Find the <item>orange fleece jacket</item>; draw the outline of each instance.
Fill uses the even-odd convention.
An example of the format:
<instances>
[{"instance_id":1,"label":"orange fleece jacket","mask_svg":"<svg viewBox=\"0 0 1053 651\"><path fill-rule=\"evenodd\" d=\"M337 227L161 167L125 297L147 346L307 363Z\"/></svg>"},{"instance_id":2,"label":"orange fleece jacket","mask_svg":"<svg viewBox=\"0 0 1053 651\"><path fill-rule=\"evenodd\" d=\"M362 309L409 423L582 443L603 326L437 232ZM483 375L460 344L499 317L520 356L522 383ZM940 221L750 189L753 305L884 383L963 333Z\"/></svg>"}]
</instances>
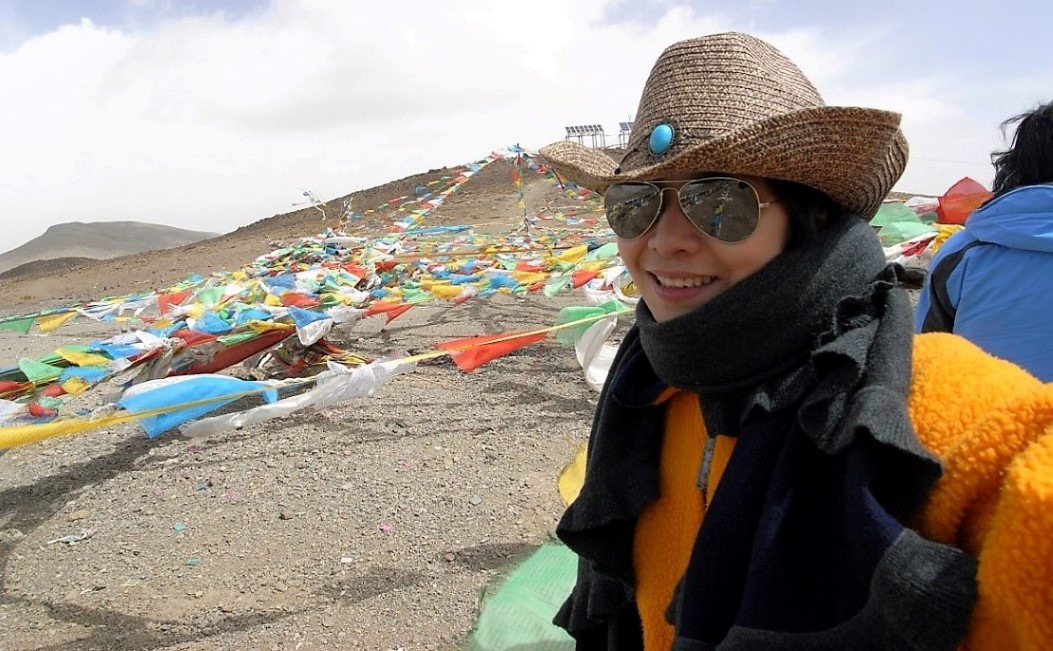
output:
<instances>
[{"instance_id":1,"label":"orange fleece jacket","mask_svg":"<svg viewBox=\"0 0 1053 651\"><path fill-rule=\"evenodd\" d=\"M978 557L978 600L963 651L1039 650L1053 645L1053 385L1043 384L1015 365L988 355L961 337L942 332L915 337L912 386L908 408L920 441L944 462L944 474L911 525L930 539L960 547ZM670 649L674 633L663 617L677 583L684 572L708 502L733 451L734 439L719 436L705 495L695 488L706 434L695 394L671 391L660 398L669 401L661 460L660 497L643 512L637 525L633 554L637 579L636 594L647 650Z\"/></svg>"}]
</instances>

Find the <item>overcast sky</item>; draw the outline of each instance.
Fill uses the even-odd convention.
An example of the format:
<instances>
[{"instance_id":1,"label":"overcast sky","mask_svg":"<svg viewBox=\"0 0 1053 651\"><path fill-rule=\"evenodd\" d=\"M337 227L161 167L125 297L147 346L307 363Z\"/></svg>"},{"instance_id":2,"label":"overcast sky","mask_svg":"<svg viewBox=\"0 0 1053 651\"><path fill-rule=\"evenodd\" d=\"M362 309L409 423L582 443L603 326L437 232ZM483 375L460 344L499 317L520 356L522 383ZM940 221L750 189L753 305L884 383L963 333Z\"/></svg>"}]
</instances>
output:
<instances>
[{"instance_id":1,"label":"overcast sky","mask_svg":"<svg viewBox=\"0 0 1053 651\"><path fill-rule=\"evenodd\" d=\"M59 222L133 220L222 233L293 208L307 189L324 200L436 167L466 163L517 142L532 149L562 138L567 125L601 123L610 134L633 115L645 77L661 49L675 40L725 30L750 31L772 42L798 63L831 104L873 106L902 112L912 157L897 190L938 195L963 175L991 183L990 152L1004 145L998 125L1004 119L1053 98L1053 69L1048 52L1053 12L1046 1L980 2L893 0L852 4L838 0L756 0L752 2L680 2L673 0L429 0L368 2L335 0L1 0L0 13L0 252L15 248Z\"/></svg>"}]
</instances>

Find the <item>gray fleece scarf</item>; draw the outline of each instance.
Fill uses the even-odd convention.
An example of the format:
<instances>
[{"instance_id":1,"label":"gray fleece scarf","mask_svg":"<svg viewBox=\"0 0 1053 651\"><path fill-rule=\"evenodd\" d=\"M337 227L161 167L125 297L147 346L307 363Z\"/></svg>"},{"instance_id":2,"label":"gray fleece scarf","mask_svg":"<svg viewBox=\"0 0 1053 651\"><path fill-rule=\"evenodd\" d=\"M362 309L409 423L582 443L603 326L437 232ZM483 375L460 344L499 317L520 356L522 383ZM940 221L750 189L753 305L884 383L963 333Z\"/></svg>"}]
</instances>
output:
<instances>
[{"instance_id":1,"label":"gray fleece scarf","mask_svg":"<svg viewBox=\"0 0 1053 651\"><path fill-rule=\"evenodd\" d=\"M756 272L691 313L658 324L644 302L639 303L636 316L644 349L658 376L671 385L707 397L723 396L741 389L751 389L803 363L816 345L818 335L830 329L837 305L844 297L861 294L886 267L884 257L864 221L848 217L839 219L820 231L817 242L786 250ZM909 350L909 336L903 343Z\"/></svg>"},{"instance_id":2,"label":"gray fleece scarf","mask_svg":"<svg viewBox=\"0 0 1053 651\"><path fill-rule=\"evenodd\" d=\"M819 232L817 241L784 251L764 267L693 312L659 324L642 301L636 314L641 344L658 377L671 386L698 393L710 434L736 434L749 407L772 400L771 392L785 393L788 381L798 388L817 371L828 371L834 358L844 361L844 355L818 355L823 345L849 334L853 360L826 393L845 393L864 380L870 346L881 339L882 383L902 398L904 418L910 375L912 317L908 297L900 290L869 225L857 218L844 215ZM927 457L918 446L915 451Z\"/></svg>"}]
</instances>

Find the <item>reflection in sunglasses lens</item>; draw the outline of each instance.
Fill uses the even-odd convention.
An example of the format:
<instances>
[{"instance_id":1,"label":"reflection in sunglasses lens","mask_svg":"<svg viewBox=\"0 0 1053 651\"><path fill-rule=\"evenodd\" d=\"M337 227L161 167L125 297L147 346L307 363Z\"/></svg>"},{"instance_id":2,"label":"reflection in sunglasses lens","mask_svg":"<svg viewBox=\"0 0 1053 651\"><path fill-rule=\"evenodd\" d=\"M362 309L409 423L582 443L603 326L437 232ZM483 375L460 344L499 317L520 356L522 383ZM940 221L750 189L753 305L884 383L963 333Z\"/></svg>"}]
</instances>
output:
<instances>
[{"instance_id":1,"label":"reflection in sunglasses lens","mask_svg":"<svg viewBox=\"0 0 1053 651\"><path fill-rule=\"evenodd\" d=\"M686 184L681 193L681 205L685 213L694 224L704 233L723 242L733 243L743 241L751 235L756 227L759 214L759 206L755 190L747 183L734 179L706 179Z\"/></svg>"},{"instance_id":2,"label":"reflection in sunglasses lens","mask_svg":"<svg viewBox=\"0 0 1053 651\"><path fill-rule=\"evenodd\" d=\"M729 243L741 242L750 236L757 226L760 207L756 192L751 185L738 179L724 178L711 178L691 181L683 185L678 193L681 208L690 221L703 233L718 240ZM645 233L654 223L661 208L663 190L650 183L640 182L628 182L610 185L604 195L607 219L611 227L620 238L633 239Z\"/></svg>"},{"instance_id":3,"label":"reflection in sunglasses lens","mask_svg":"<svg viewBox=\"0 0 1053 651\"><path fill-rule=\"evenodd\" d=\"M605 203L607 219L611 227L619 237L630 239L640 236L650 227L659 211L661 196L656 187L645 183L623 183L610 186L605 194Z\"/></svg>"}]
</instances>

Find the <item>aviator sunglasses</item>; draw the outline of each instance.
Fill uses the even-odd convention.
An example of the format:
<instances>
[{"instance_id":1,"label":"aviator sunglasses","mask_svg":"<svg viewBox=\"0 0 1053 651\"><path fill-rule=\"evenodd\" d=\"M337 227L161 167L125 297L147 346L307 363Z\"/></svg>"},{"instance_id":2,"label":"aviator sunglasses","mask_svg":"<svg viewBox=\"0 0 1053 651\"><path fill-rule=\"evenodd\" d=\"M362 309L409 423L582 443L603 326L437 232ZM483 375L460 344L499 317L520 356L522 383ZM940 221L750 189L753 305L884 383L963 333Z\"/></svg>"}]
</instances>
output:
<instances>
[{"instance_id":1,"label":"aviator sunglasses","mask_svg":"<svg viewBox=\"0 0 1053 651\"><path fill-rule=\"evenodd\" d=\"M772 205L775 201L761 202L754 186L741 179L726 177L709 177L685 182L679 188L659 186L650 182L623 182L610 185L604 193L606 217L616 235L624 239L635 239L647 232L656 222L662 210L664 193L668 190L675 191L682 211L696 228L705 235L725 243L737 243L745 240L756 230L761 209Z\"/></svg>"}]
</instances>

